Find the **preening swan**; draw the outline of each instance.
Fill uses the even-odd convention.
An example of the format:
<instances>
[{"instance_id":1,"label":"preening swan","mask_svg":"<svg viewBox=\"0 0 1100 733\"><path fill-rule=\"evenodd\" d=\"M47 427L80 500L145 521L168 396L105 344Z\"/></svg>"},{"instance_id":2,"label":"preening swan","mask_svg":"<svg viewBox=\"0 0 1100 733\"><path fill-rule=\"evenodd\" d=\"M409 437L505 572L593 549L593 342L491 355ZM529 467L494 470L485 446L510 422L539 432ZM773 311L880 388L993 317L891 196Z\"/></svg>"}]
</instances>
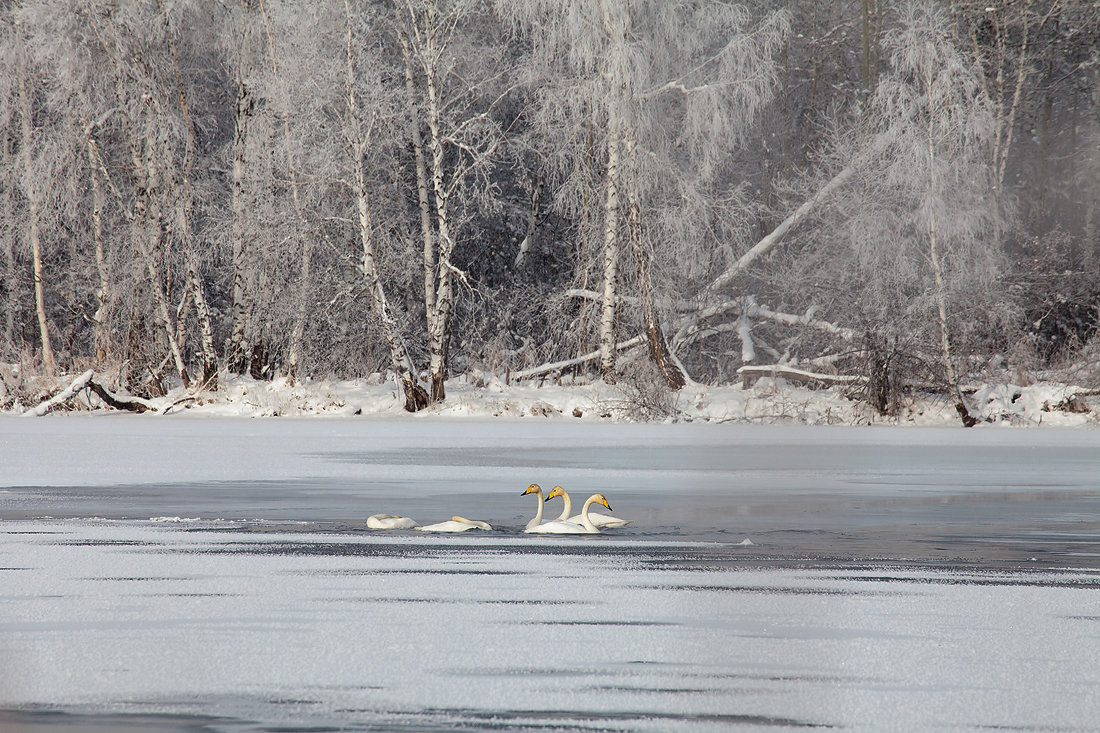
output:
<instances>
[{"instance_id":1,"label":"preening swan","mask_svg":"<svg viewBox=\"0 0 1100 733\"><path fill-rule=\"evenodd\" d=\"M416 530L424 532L442 532L449 533L466 531L472 529L476 529L491 530L492 528L488 523L476 520L472 520L459 516L453 516L451 520L425 526L415 527Z\"/></svg>"},{"instance_id":2,"label":"preening swan","mask_svg":"<svg viewBox=\"0 0 1100 733\"><path fill-rule=\"evenodd\" d=\"M399 515L383 514L378 514L368 517L366 525L370 529L388 530L397 529L412 529L417 527L417 523L413 519Z\"/></svg>"},{"instance_id":3,"label":"preening swan","mask_svg":"<svg viewBox=\"0 0 1100 733\"><path fill-rule=\"evenodd\" d=\"M525 532L535 527L539 526L542 522L544 506L544 499L541 487L538 483L533 483L524 491L522 495L532 494L536 494L538 502L538 507L535 516L527 523Z\"/></svg>"},{"instance_id":4,"label":"preening swan","mask_svg":"<svg viewBox=\"0 0 1100 733\"><path fill-rule=\"evenodd\" d=\"M582 534L599 533L599 529L593 524L589 516L589 509L592 504L597 503L601 504L610 510L611 508L603 494L595 494L586 501L579 516L580 522L567 521L559 519L550 521L539 525L525 529L526 533ZM551 492L549 499L555 496L561 487L556 487Z\"/></svg>"},{"instance_id":5,"label":"preening swan","mask_svg":"<svg viewBox=\"0 0 1100 733\"><path fill-rule=\"evenodd\" d=\"M573 507L568 493L560 486L555 486L547 497L547 501L557 496L563 497L564 506L563 511L558 519L562 521L567 521L575 523L580 523L581 519L581 514L570 516ZM613 516L597 513L590 513L589 518L595 527L621 527L631 523L632 520L624 520Z\"/></svg>"}]
</instances>

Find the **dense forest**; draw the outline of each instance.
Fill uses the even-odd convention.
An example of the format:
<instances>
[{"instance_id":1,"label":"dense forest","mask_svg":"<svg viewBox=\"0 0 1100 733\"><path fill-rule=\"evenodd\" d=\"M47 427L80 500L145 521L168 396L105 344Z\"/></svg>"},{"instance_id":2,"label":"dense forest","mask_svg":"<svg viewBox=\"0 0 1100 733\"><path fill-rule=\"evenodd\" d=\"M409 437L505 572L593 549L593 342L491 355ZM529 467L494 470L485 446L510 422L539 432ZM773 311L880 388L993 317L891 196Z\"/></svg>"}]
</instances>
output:
<instances>
[{"instance_id":1,"label":"dense forest","mask_svg":"<svg viewBox=\"0 0 1100 733\"><path fill-rule=\"evenodd\" d=\"M993 372L1070 368L1100 386L1100 338L1095 339L1100 293L1100 4L1094 0L758 0L294 0L1 0L0 16L0 361L9 380L95 369L120 391L152 397L175 385L214 390L225 375L296 379L388 373L401 384L409 411L446 398L446 379L476 369L516 379L572 374L664 390L736 380L743 365L771 365L852 379L862 398L886 415L908 389L934 389L948 395L967 422L966 385Z\"/></svg>"}]
</instances>

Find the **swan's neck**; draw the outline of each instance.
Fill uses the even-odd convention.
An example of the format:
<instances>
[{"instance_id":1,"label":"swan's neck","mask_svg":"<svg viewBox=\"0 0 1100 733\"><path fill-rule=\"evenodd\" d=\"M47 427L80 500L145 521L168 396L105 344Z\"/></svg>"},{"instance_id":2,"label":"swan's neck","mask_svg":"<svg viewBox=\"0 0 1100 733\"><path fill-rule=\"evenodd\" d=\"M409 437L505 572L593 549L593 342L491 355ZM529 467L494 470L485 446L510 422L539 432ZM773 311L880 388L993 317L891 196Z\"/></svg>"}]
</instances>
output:
<instances>
[{"instance_id":1,"label":"swan's neck","mask_svg":"<svg viewBox=\"0 0 1100 733\"><path fill-rule=\"evenodd\" d=\"M528 522L527 528L531 528L539 525L542 521L544 506L544 500L541 490L535 495L537 496L538 506L536 514L533 519Z\"/></svg>"},{"instance_id":2,"label":"swan's neck","mask_svg":"<svg viewBox=\"0 0 1100 733\"><path fill-rule=\"evenodd\" d=\"M590 532L599 532L598 528L593 524L589 517L589 510L591 505L595 502L595 497L588 499L583 506L581 514L581 519L580 523L584 528Z\"/></svg>"},{"instance_id":3,"label":"swan's neck","mask_svg":"<svg viewBox=\"0 0 1100 733\"><path fill-rule=\"evenodd\" d=\"M572 510L572 505L570 497L566 491L562 490L561 495L563 499L564 507L562 512L558 519L564 521L568 521L570 518Z\"/></svg>"}]
</instances>

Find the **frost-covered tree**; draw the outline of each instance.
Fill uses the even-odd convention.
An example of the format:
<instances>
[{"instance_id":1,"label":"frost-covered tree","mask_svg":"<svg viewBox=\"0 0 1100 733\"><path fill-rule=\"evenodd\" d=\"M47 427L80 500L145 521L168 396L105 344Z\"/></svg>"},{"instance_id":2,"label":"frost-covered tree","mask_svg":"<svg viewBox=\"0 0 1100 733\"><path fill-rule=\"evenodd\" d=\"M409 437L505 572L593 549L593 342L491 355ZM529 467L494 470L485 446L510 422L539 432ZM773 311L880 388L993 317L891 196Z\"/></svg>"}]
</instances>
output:
<instances>
[{"instance_id":1,"label":"frost-covered tree","mask_svg":"<svg viewBox=\"0 0 1100 733\"><path fill-rule=\"evenodd\" d=\"M491 178L505 136L500 121L500 105L510 94L503 64L505 50L494 20L481 0L400 0L393 15L394 30L404 64L405 98L409 116L407 131L414 160L417 218L421 244L432 401L443 400L455 302L455 281L468 278L455 264L455 251L475 215L484 215L499 207L497 182Z\"/></svg>"},{"instance_id":2,"label":"frost-covered tree","mask_svg":"<svg viewBox=\"0 0 1100 733\"><path fill-rule=\"evenodd\" d=\"M755 23L744 7L722 2L674 3L652 1L575 3L553 0L500 3L501 12L526 31L532 49L527 70L532 79L544 80L536 92L541 102L531 117L534 134L541 138L547 167L561 184L553 194L557 210L580 218L578 251L585 253L579 268L598 262L599 346L601 371L608 380L614 380L617 331L623 302L620 283L624 253L631 256L638 294L637 309L651 356L670 388L684 385L683 368L669 351L661 324L660 303L678 289L689 287L710 264L723 257L722 237L730 231L729 211L724 209L735 186L729 158L747 140L754 115L771 99L777 71L775 55L787 31L787 14L778 11Z\"/></svg>"},{"instance_id":3,"label":"frost-covered tree","mask_svg":"<svg viewBox=\"0 0 1100 733\"><path fill-rule=\"evenodd\" d=\"M992 143L998 126L992 102L983 92L981 67L954 41L948 14L928 3L908 3L899 9L896 24L882 39L886 66L868 106L854 121L834 126L824 171L801 186L815 195L805 199L802 227L787 234L788 249L764 268L767 296L793 312L807 314L798 325L815 336L801 335L783 343L786 354L801 350L803 358L831 355L823 364L840 365L866 376L870 402L885 412L898 379L931 378L947 386L965 424L974 423L960 385L970 347L995 338L1009 311L1003 289L1004 240L1012 219L1006 201L999 195Z\"/></svg>"},{"instance_id":4,"label":"frost-covered tree","mask_svg":"<svg viewBox=\"0 0 1100 733\"><path fill-rule=\"evenodd\" d=\"M925 3L909 3L901 9L900 27L886 36L885 44L891 72L881 80L873 104L880 134L886 141L883 183L901 194L904 227L893 241L913 246L926 262L931 276L930 293L939 334L939 351L944 374L962 421L970 426L974 421L960 388L958 367L952 345L952 319L967 305L968 291L989 286L997 273L1004 222L996 194L998 170L989 158L990 141L996 137L997 120L981 84L981 69L953 43L947 14Z\"/></svg>"}]
</instances>

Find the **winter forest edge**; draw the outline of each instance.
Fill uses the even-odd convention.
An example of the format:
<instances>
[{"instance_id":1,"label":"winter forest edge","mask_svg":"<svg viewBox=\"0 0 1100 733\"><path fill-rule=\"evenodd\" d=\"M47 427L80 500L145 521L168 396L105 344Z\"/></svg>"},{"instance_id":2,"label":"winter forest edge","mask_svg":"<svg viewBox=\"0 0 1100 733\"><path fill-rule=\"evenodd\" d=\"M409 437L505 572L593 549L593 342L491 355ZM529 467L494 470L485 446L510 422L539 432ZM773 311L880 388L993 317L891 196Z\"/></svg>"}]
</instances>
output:
<instances>
[{"instance_id":1,"label":"winter forest edge","mask_svg":"<svg viewBox=\"0 0 1100 733\"><path fill-rule=\"evenodd\" d=\"M1096 424L1100 376L1100 4L1092 0L898 1L424 0L282 2L278 0L12 0L0 4L0 411L42 414L55 409L214 410L226 414L353 412L561 415L597 419Z\"/></svg>"}]
</instances>

